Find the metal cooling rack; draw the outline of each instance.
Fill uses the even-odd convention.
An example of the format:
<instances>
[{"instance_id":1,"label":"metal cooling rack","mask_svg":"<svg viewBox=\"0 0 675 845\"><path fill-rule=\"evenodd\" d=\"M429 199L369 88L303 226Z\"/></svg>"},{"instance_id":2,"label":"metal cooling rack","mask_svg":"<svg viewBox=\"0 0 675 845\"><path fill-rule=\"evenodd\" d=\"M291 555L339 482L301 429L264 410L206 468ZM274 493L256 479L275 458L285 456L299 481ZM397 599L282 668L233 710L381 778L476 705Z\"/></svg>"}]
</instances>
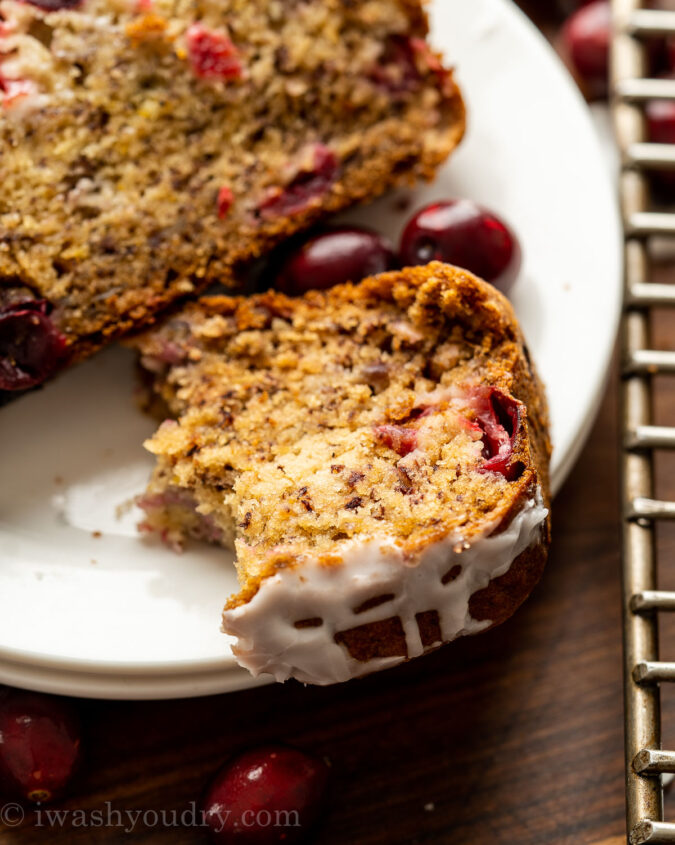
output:
<instances>
[{"instance_id":1,"label":"metal cooling rack","mask_svg":"<svg viewBox=\"0 0 675 845\"><path fill-rule=\"evenodd\" d=\"M625 292L622 325L622 429L623 587L626 780L628 838L630 843L675 843L675 822L664 821L663 774L675 772L675 750L661 750L660 682L675 682L675 661L659 660L658 614L675 610L675 592L658 590L655 533L658 520L675 519L675 502L655 499L653 461L657 450L675 448L675 427L655 426L652 421L653 377L658 374L675 374L675 350L661 351L650 347L650 316L654 309L675 306L675 285L650 282L651 241L656 235L675 239L675 212L650 212L647 176L649 169L675 169L675 146L646 143L644 104L651 99L675 99L675 80L647 79L646 38L655 35L675 34L675 12L647 10L642 0L613 0L615 27L612 62L612 110L621 157L620 193L625 235Z\"/></svg>"}]
</instances>

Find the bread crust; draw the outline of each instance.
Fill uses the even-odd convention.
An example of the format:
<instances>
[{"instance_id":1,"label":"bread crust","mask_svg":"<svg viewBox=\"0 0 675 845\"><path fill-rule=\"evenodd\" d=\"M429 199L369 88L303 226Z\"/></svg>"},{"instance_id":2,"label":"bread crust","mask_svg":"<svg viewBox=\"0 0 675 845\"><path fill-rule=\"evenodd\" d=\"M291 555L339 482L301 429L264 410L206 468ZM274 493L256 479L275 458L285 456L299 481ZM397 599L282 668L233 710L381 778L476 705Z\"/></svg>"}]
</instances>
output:
<instances>
[{"instance_id":1,"label":"bread crust","mask_svg":"<svg viewBox=\"0 0 675 845\"><path fill-rule=\"evenodd\" d=\"M490 582L488 586L472 595L469 602L469 611L472 618L479 622L487 621L490 625L482 631L490 630L508 620L528 597L540 579L547 561L549 540L542 537L542 541L518 555L506 573ZM390 617L336 634L336 640L346 648L353 659L365 665L374 660L394 657L409 660L404 630L398 617ZM427 653L436 650L449 641L442 640L437 611L431 610L418 614L418 623L421 639ZM369 674L367 670L358 677Z\"/></svg>"}]
</instances>

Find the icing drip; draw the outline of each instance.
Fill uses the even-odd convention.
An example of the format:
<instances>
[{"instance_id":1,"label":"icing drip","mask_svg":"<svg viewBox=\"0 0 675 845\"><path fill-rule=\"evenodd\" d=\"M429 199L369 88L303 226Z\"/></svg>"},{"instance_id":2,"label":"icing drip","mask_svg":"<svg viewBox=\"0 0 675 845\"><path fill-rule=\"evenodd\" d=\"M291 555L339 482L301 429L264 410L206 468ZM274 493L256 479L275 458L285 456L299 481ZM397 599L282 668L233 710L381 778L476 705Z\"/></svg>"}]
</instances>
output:
<instances>
[{"instance_id":1,"label":"icing drip","mask_svg":"<svg viewBox=\"0 0 675 845\"><path fill-rule=\"evenodd\" d=\"M502 532L489 537L492 526L469 546L455 535L431 546L414 560L405 559L402 549L390 538L346 542L339 547L343 563L325 566L308 556L295 569L285 569L264 580L251 602L224 613L223 630L239 639L233 649L238 662L254 674L271 673L279 682L292 677L304 682L323 685L346 680L403 662L404 656L377 658L364 663L352 658L344 646L335 642L335 634L358 626L398 616L405 634L408 659L420 655L424 650L415 614L437 610L443 643L490 627L490 620L476 621L469 614L469 601L472 595L506 572L520 553L538 542L547 513L540 488ZM355 613L366 601L389 594L392 598L363 612ZM462 569L452 580L443 579L454 566ZM316 620L315 624L296 628L298 620Z\"/></svg>"}]
</instances>

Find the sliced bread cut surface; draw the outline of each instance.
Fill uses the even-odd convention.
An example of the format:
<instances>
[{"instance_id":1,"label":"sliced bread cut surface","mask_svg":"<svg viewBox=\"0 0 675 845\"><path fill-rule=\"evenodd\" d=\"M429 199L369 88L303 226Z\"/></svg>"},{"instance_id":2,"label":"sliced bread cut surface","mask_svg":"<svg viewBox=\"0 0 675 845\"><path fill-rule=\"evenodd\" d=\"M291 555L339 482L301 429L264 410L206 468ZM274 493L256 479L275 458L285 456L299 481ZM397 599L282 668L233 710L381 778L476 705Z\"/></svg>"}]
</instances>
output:
<instances>
[{"instance_id":1,"label":"sliced bread cut surface","mask_svg":"<svg viewBox=\"0 0 675 845\"><path fill-rule=\"evenodd\" d=\"M223 630L238 638L234 651L240 663L252 671L319 684L341 681L395 664L458 637L483 630L506 619L527 596L541 574L549 541L548 486L549 439L545 398L509 302L493 288L463 270L437 263L388 273L293 300L273 291L250 298L210 297L193 304L136 341L153 394L171 413L146 447L157 456L157 467L141 504L146 514L143 527L179 547L189 535L235 548L241 591L229 600L223 616Z\"/></svg>"},{"instance_id":2,"label":"sliced bread cut surface","mask_svg":"<svg viewBox=\"0 0 675 845\"><path fill-rule=\"evenodd\" d=\"M232 282L232 267L329 213L375 196L394 184L431 177L463 135L465 109L452 75L426 44L427 21L418 0L372 0L366 3L337 0L198 0L0 0L0 391L20 391L46 380L54 371L148 321L163 308L215 281Z\"/></svg>"}]
</instances>

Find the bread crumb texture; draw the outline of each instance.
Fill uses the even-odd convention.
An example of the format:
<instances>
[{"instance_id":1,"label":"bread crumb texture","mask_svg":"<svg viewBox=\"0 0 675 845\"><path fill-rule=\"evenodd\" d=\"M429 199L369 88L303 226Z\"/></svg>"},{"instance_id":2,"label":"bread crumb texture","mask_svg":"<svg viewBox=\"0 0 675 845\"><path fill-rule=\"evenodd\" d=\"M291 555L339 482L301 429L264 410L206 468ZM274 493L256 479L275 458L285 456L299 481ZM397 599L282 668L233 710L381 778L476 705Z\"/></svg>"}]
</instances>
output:
<instances>
[{"instance_id":1,"label":"bread crumb texture","mask_svg":"<svg viewBox=\"0 0 675 845\"><path fill-rule=\"evenodd\" d=\"M160 532L168 542L178 546L190 535L235 548L242 592L230 602L236 605L254 595L262 579L310 553L327 565L338 559L341 542L390 536L412 556L430 544L456 534L469 542L489 525L505 524L538 484L547 496L550 447L545 398L509 302L492 287L461 270L435 262L427 267L409 268L293 299L272 291L249 298L209 297L194 303L136 342L155 407L159 402L169 415L145 446L159 459L147 493L140 502L147 512L143 528Z\"/></svg>"},{"instance_id":2,"label":"bread crumb texture","mask_svg":"<svg viewBox=\"0 0 675 845\"><path fill-rule=\"evenodd\" d=\"M463 135L464 108L452 75L426 44L427 20L416 0L196 0L0 0L0 302L30 296L47 301L51 320L65 337L71 359L81 357L113 338L150 320L161 308L216 281L232 284L234 264L257 256L280 239L349 204L372 198L393 184L430 177Z\"/></svg>"}]
</instances>

